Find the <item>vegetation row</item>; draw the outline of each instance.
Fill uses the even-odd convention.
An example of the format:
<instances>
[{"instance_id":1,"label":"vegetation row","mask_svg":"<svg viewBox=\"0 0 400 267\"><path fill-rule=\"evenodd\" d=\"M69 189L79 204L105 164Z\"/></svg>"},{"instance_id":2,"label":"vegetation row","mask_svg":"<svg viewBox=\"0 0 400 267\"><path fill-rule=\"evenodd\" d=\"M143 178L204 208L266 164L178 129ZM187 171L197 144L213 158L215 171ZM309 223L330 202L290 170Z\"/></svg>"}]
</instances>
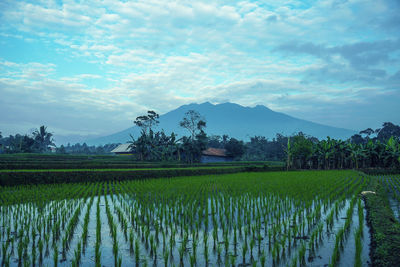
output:
<instances>
[{"instance_id":1,"label":"vegetation row","mask_svg":"<svg viewBox=\"0 0 400 267\"><path fill-rule=\"evenodd\" d=\"M162 177L189 176L212 174L222 174L249 171L253 172L262 171L278 171L284 168L277 166L273 167L269 167L266 165L251 165L249 166L203 167L171 168L135 169L82 169L76 170L72 169L40 170L0 170L0 186L8 186L26 184L68 183L75 182L91 182L98 181L123 180L144 179Z\"/></svg>"}]
</instances>

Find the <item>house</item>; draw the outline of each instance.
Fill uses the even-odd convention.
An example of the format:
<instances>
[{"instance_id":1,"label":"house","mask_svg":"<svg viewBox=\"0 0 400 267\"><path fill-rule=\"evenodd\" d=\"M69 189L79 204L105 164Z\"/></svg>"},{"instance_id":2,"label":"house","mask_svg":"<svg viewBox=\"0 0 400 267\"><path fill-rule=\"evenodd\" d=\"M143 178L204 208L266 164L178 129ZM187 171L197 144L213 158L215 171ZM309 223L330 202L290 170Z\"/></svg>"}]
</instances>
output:
<instances>
[{"instance_id":1,"label":"house","mask_svg":"<svg viewBox=\"0 0 400 267\"><path fill-rule=\"evenodd\" d=\"M202 155L200 160L202 164L203 163L220 162L226 162L231 161L234 159L233 158L226 155L226 149L213 148L209 148L207 149L202 151Z\"/></svg>"},{"instance_id":2,"label":"house","mask_svg":"<svg viewBox=\"0 0 400 267\"><path fill-rule=\"evenodd\" d=\"M129 147L132 144L126 143L125 144L121 144L111 151L111 153L114 153L118 155L132 155L133 153Z\"/></svg>"},{"instance_id":3,"label":"house","mask_svg":"<svg viewBox=\"0 0 400 267\"><path fill-rule=\"evenodd\" d=\"M49 152L54 153L56 153L57 149L57 147L53 145L49 145L47 148Z\"/></svg>"}]
</instances>

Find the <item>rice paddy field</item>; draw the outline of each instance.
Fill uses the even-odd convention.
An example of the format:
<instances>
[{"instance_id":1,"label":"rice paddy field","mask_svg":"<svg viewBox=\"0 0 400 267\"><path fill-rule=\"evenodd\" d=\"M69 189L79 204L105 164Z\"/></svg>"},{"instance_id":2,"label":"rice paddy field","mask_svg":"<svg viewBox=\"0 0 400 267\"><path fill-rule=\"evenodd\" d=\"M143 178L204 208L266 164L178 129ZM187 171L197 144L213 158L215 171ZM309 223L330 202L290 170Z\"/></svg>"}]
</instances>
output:
<instances>
[{"instance_id":1,"label":"rice paddy field","mask_svg":"<svg viewBox=\"0 0 400 267\"><path fill-rule=\"evenodd\" d=\"M296 172L262 172L121 181L114 181L61 184L6 186L0 188L0 234L1 244L0 259L3 266L327 266L368 266L370 237L365 218L364 204L360 197L360 193L371 178L357 171L300 171Z\"/></svg>"},{"instance_id":2,"label":"rice paddy field","mask_svg":"<svg viewBox=\"0 0 400 267\"><path fill-rule=\"evenodd\" d=\"M388 198L389 204L392 210L397 221L400 221L400 175L382 175L376 177L381 181L382 181L385 186L386 191Z\"/></svg>"}]
</instances>

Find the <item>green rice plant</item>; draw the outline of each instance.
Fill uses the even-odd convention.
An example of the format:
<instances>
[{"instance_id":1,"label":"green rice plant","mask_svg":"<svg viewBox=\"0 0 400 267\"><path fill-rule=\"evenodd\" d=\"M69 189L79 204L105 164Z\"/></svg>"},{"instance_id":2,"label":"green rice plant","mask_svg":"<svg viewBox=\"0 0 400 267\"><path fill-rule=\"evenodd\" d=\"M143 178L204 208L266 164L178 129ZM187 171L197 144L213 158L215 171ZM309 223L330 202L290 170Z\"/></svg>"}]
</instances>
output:
<instances>
[{"instance_id":1,"label":"green rice plant","mask_svg":"<svg viewBox=\"0 0 400 267\"><path fill-rule=\"evenodd\" d=\"M97 267L101 267L101 257L100 244L98 243L96 243L95 248L95 266Z\"/></svg>"},{"instance_id":2,"label":"green rice plant","mask_svg":"<svg viewBox=\"0 0 400 267\"><path fill-rule=\"evenodd\" d=\"M23 253L24 245L21 239L18 244L18 264L21 265L22 263L23 257Z\"/></svg>"},{"instance_id":3,"label":"green rice plant","mask_svg":"<svg viewBox=\"0 0 400 267\"><path fill-rule=\"evenodd\" d=\"M191 267L196 266L196 257L193 253L191 256L190 254L190 265Z\"/></svg>"},{"instance_id":4,"label":"green rice plant","mask_svg":"<svg viewBox=\"0 0 400 267\"><path fill-rule=\"evenodd\" d=\"M204 243L204 260L207 264L208 260L208 252L209 254L208 249L208 243L206 243L208 242Z\"/></svg>"},{"instance_id":5,"label":"green rice plant","mask_svg":"<svg viewBox=\"0 0 400 267\"><path fill-rule=\"evenodd\" d=\"M262 250L260 254L261 255L260 258L260 263L262 267L265 267L266 259L266 254L264 250Z\"/></svg>"},{"instance_id":6,"label":"green rice plant","mask_svg":"<svg viewBox=\"0 0 400 267\"><path fill-rule=\"evenodd\" d=\"M222 247L220 243L218 243L217 247L216 251L217 249L217 261L220 262L221 262L221 259Z\"/></svg>"},{"instance_id":7,"label":"green rice plant","mask_svg":"<svg viewBox=\"0 0 400 267\"><path fill-rule=\"evenodd\" d=\"M343 245L343 239L345 231L345 229L344 228L340 228L336 236L335 243L334 251L333 252L329 266L337 266L340 256L341 249Z\"/></svg>"},{"instance_id":8,"label":"green rice plant","mask_svg":"<svg viewBox=\"0 0 400 267\"><path fill-rule=\"evenodd\" d=\"M129 242L130 252L133 252L133 245L134 237L132 227L129 232Z\"/></svg>"},{"instance_id":9,"label":"green rice plant","mask_svg":"<svg viewBox=\"0 0 400 267\"><path fill-rule=\"evenodd\" d=\"M247 242L244 242L243 246L242 247L242 254L243 264L245 264L245 261L248 248Z\"/></svg>"},{"instance_id":10,"label":"green rice plant","mask_svg":"<svg viewBox=\"0 0 400 267\"><path fill-rule=\"evenodd\" d=\"M292 260L290 266L293 267L297 267L297 262L298 258L296 257L298 257L296 254L295 256Z\"/></svg>"},{"instance_id":11,"label":"green rice plant","mask_svg":"<svg viewBox=\"0 0 400 267\"><path fill-rule=\"evenodd\" d=\"M2 262L2 263L5 267L9 267L10 265L10 261L11 255L10 254L6 256Z\"/></svg>"},{"instance_id":12,"label":"green rice plant","mask_svg":"<svg viewBox=\"0 0 400 267\"><path fill-rule=\"evenodd\" d=\"M115 238L113 242L113 249L114 261L114 265L117 266L118 266L118 257L119 245L117 239Z\"/></svg>"},{"instance_id":13,"label":"green rice plant","mask_svg":"<svg viewBox=\"0 0 400 267\"><path fill-rule=\"evenodd\" d=\"M354 234L356 250L355 251L355 261L354 266L357 267L361 267L362 265L361 253L362 251L362 241L361 243L362 234L363 230L361 226L359 226Z\"/></svg>"},{"instance_id":14,"label":"green rice plant","mask_svg":"<svg viewBox=\"0 0 400 267\"><path fill-rule=\"evenodd\" d=\"M137 238L135 241L135 262L137 266L139 265L140 257L140 251L139 242Z\"/></svg>"},{"instance_id":15,"label":"green rice plant","mask_svg":"<svg viewBox=\"0 0 400 267\"><path fill-rule=\"evenodd\" d=\"M184 242L182 242L181 245L178 250L179 254L180 262L183 263L183 259L186 247L185 249L184 244Z\"/></svg>"},{"instance_id":16,"label":"green rice plant","mask_svg":"<svg viewBox=\"0 0 400 267\"><path fill-rule=\"evenodd\" d=\"M56 243L53 247L53 266L57 267L58 265L58 248Z\"/></svg>"},{"instance_id":17,"label":"green rice plant","mask_svg":"<svg viewBox=\"0 0 400 267\"><path fill-rule=\"evenodd\" d=\"M100 249L101 239L101 228L100 209L100 197L98 194L98 198L96 210L96 233L95 252L95 265L96 267L100 267L101 265L101 253Z\"/></svg>"},{"instance_id":18,"label":"green rice plant","mask_svg":"<svg viewBox=\"0 0 400 267\"><path fill-rule=\"evenodd\" d=\"M149 239L150 241L150 255L152 256L154 252L153 250L154 244L154 236L152 235L151 234Z\"/></svg>"},{"instance_id":19,"label":"green rice plant","mask_svg":"<svg viewBox=\"0 0 400 267\"><path fill-rule=\"evenodd\" d=\"M198 243L198 240L197 239L193 239L192 244L192 251L193 255L196 255Z\"/></svg>"},{"instance_id":20,"label":"green rice plant","mask_svg":"<svg viewBox=\"0 0 400 267\"><path fill-rule=\"evenodd\" d=\"M300 261L300 265L305 265L306 260L305 259L306 247L305 243L302 243L302 244L299 250L298 257Z\"/></svg>"},{"instance_id":21,"label":"green rice plant","mask_svg":"<svg viewBox=\"0 0 400 267\"><path fill-rule=\"evenodd\" d=\"M250 257L252 260L253 256L253 249L255 245L255 240L253 239L251 239L250 244Z\"/></svg>"},{"instance_id":22,"label":"green rice plant","mask_svg":"<svg viewBox=\"0 0 400 267\"><path fill-rule=\"evenodd\" d=\"M236 260L236 256L235 255L231 255L229 259L230 259L230 265L233 267L235 266Z\"/></svg>"},{"instance_id":23,"label":"green rice plant","mask_svg":"<svg viewBox=\"0 0 400 267\"><path fill-rule=\"evenodd\" d=\"M42 239L39 239L38 243L39 255L39 261L41 262L43 258L43 249L44 247Z\"/></svg>"},{"instance_id":24,"label":"green rice plant","mask_svg":"<svg viewBox=\"0 0 400 267\"><path fill-rule=\"evenodd\" d=\"M225 234L224 239L225 253L226 256L228 253L229 247L229 243L228 234Z\"/></svg>"},{"instance_id":25,"label":"green rice plant","mask_svg":"<svg viewBox=\"0 0 400 267\"><path fill-rule=\"evenodd\" d=\"M31 261L34 266L36 262L36 252L37 254L36 249L36 247L33 247L31 251Z\"/></svg>"},{"instance_id":26,"label":"green rice plant","mask_svg":"<svg viewBox=\"0 0 400 267\"><path fill-rule=\"evenodd\" d=\"M3 242L2 245L2 262L4 263L6 260L8 247L9 243L7 242Z\"/></svg>"},{"instance_id":27,"label":"green rice plant","mask_svg":"<svg viewBox=\"0 0 400 267\"><path fill-rule=\"evenodd\" d=\"M122 257L119 257L118 259L117 266L120 267L122 266Z\"/></svg>"},{"instance_id":28,"label":"green rice plant","mask_svg":"<svg viewBox=\"0 0 400 267\"><path fill-rule=\"evenodd\" d=\"M364 225L364 213L361 201L361 199L358 199L358 213L359 223L359 227L362 229ZM363 232L361 229L360 234L361 232L361 237L363 236Z\"/></svg>"},{"instance_id":29,"label":"green rice plant","mask_svg":"<svg viewBox=\"0 0 400 267\"><path fill-rule=\"evenodd\" d=\"M166 249L163 254L164 262L164 266L166 267L168 266L168 262L169 256L170 255L168 249Z\"/></svg>"}]
</instances>

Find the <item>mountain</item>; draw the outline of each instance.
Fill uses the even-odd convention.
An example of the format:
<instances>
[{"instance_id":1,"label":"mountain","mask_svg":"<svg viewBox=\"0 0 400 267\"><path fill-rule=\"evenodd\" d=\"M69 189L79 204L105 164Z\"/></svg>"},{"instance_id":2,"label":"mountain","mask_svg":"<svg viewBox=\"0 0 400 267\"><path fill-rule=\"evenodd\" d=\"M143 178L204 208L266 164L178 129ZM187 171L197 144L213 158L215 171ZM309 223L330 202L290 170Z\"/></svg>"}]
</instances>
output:
<instances>
[{"instance_id":1,"label":"mountain","mask_svg":"<svg viewBox=\"0 0 400 267\"><path fill-rule=\"evenodd\" d=\"M262 105L258 105L254 107L246 107L233 103L213 104L206 102L202 104L194 104L184 105L163 115L159 118L160 123L156 130L163 130L168 134L174 131L178 136L189 135L188 131L178 126L186 111L193 110L198 111L205 119L207 123L206 131L207 135L220 135L227 134L231 137L243 140L248 140L255 135L264 136L271 139L278 133L285 135L290 135L300 131L306 134L314 136L320 139L329 136L333 138L348 139L356 131L328 126L292 117L283 113L276 112ZM88 140L86 143L90 145L94 145L110 143L124 143L130 140L129 134L132 134L136 139L140 134L140 129L134 126L120 132L106 136Z\"/></svg>"}]
</instances>

